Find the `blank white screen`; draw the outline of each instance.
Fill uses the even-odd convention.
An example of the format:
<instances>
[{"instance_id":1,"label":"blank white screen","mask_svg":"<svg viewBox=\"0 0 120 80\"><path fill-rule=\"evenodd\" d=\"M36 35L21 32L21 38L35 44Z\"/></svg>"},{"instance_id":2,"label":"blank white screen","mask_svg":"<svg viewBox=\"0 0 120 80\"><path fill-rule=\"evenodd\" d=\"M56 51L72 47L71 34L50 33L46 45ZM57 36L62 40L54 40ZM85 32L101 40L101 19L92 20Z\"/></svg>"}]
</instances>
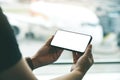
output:
<instances>
[{"instance_id":1,"label":"blank white screen","mask_svg":"<svg viewBox=\"0 0 120 80\"><path fill-rule=\"evenodd\" d=\"M52 39L51 45L59 47L68 49L80 52L84 52L91 38L90 36L86 35L79 34L77 33L78 34L74 33L60 30L58 30L55 35L53 41Z\"/></svg>"}]
</instances>

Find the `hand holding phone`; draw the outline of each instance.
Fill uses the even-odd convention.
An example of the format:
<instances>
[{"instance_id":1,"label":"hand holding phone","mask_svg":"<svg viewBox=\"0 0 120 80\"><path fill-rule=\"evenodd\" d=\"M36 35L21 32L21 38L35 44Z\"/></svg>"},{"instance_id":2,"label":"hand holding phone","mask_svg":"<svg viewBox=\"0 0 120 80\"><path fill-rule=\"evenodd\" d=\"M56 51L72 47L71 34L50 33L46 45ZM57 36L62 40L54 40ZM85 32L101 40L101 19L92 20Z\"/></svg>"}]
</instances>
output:
<instances>
[{"instance_id":1,"label":"hand holding phone","mask_svg":"<svg viewBox=\"0 0 120 80\"><path fill-rule=\"evenodd\" d=\"M79 52L84 53L86 49L88 44L90 44L91 40L92 40L92 36L90 35L79 33L72 32L63 30L57 30L51 43L51 47L52 46L63 48L69 50L75 51Z\"/></svg>"}]
</instances>

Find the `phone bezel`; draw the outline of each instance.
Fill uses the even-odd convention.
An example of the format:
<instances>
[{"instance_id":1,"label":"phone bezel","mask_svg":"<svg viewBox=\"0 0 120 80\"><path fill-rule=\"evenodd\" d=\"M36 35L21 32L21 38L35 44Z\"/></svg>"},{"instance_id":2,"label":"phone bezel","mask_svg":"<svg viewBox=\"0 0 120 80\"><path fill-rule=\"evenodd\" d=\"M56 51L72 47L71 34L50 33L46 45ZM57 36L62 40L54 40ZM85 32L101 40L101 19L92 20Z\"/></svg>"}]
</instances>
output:
<instances>
[{"instance_id":1,"label":"phone bezel","mask_svg":"<svg viewBox=\"0 0 120 80\"><path fill-rule=\"evenodd\" d=\"M55 32L54 37L55 37L58 31L65 31L65 32L75 33L75 34L85 35L85 36L89 36L90 37L90 39L85 49L86 50L87 46L91 43L92 40L92 36L87 34L79 33L78 32L68 31L67 30L62 30L62 29L60 29ZM77 51L78 50L68 49L68 48L61 47L56 45L54 45L52 43L53 40L51 41L50 45L55 47L61 48L66 50L69 50L69 51L75 51L80 53L84 53L85 51L82 52L82 51ZM54 39L54 38L53 38Z\"/></svg>"}]
</instances>

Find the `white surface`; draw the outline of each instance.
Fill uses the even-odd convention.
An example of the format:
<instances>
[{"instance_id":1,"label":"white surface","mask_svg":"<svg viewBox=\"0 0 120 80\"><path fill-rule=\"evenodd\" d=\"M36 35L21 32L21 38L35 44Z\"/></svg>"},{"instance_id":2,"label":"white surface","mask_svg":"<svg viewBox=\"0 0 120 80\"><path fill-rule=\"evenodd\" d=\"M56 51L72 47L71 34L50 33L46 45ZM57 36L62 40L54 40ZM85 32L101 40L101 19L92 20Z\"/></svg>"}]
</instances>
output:
<instances>
[{"instance_id":1,"label":"white surface","mask_svg":"<svg viewBox=\"0 0 120 80\"><path fill-rule=\"evenodd\" d=\"M76 51L84 53L82 52L85 52L85 50L90 41L91 38L92 37L87 35L75 33L74 32L70 32L62 30L58 30L55 35L53 41L52 39L51 45L64 48L67 49Z\"/></svg>"},{"instance_id":2,"label":"white surface","mask_svg":"<svg viewBox=\"0 0 120 80\"><path fill-rule=\"evenodd\" d=\"M93 74L86 74L82 80L120 80L120 73L95 73ZM40 80L49 80L58 76L60 75L40 75L36 77Z\"/></svg>"}]
</instances>

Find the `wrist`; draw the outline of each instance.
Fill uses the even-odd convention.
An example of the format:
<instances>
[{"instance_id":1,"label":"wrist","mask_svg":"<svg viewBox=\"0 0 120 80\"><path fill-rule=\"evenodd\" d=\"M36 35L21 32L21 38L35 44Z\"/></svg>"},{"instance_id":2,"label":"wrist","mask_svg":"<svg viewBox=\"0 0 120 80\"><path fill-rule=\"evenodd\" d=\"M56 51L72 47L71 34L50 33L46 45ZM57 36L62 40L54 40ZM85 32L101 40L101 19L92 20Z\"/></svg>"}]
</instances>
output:
<instances>
[{"instance_id":1,"label":"wrist","mask_svg":"<svg viewBox=\"0 0 120 80\"><path fill-rule=\"evenodd\" d=\"M86 72L87 71L81 70L78 68L77 70L77 68L72 71L75 72L79 75L84 76Z\"/></svg>"},{"instance_id":2,"label":"wrist","mask_svg":"<svg viewBox=\"0 0 120 80\"><path fill-rule=\"evenodd\" d=\"M75 80L79 80L77 79L81 80L82 80L82 79L84 76L86 74L77 70L73 70L72 72L75 76Z\"/></svg>"},{"instance_id":3,"label":"wrist","mask_svg":"<svg viewBox=\"0 0 120 80\"><path fill-rule=\"evenodd\" d=\"M34 66L31 58L30 57L26 57L25 59L27 63L31 69L32 71L34 68Z\"/></svg>"},{"instance_id":4,"label":"wrist","mask_svg":"<svg viewBox=\"0 0 120 80\"><path fill-rule=\"evenodd\" d=\"M32 57L31 60L33 64L33 68L35 69L39 67L40 67L40 62L38 62L37 58Z\"/></svg>"}]
</instances>

